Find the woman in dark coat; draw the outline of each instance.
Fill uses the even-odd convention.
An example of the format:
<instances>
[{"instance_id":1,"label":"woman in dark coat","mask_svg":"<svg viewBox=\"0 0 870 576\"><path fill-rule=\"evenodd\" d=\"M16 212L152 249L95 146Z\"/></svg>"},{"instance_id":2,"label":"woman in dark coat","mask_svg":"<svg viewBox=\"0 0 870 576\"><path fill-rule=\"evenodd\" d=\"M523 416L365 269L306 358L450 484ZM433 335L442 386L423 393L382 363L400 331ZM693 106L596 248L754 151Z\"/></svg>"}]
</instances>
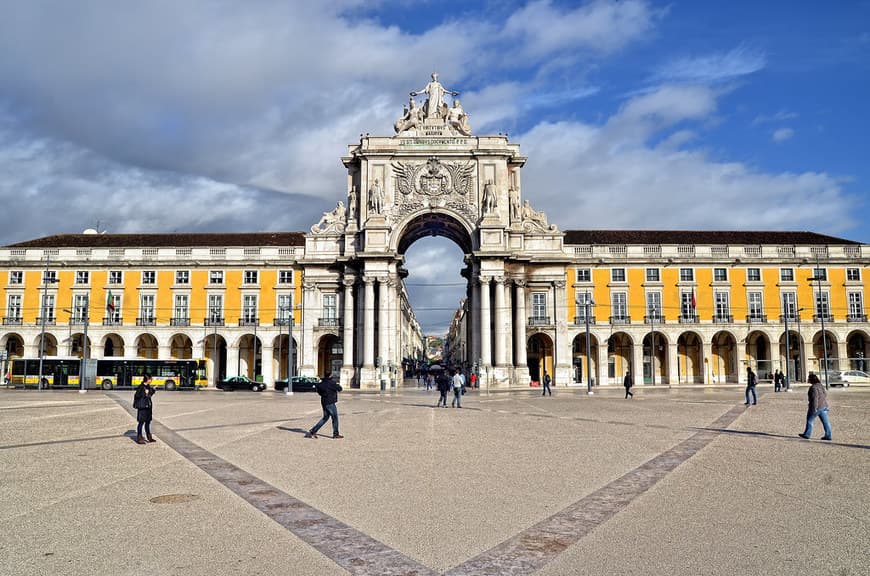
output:
<instances>
[{"instance_id":1,"label":"woman in dark coat","mask_svg":"<svg viewBox=\"0 0 870 576\"><path fill-rule=\"evenodd\" d=\"M134 395L133 407L137 409L137 417L138 425L136 442L139 444L144 444L157 441L151 435L150 425L152 418L152 402L151 398L157 390L151 384L151 375L146 373L141 384L137 388ZM143 425L146 433L147 441L142 437Z\"/></svg>"}]
</instances>

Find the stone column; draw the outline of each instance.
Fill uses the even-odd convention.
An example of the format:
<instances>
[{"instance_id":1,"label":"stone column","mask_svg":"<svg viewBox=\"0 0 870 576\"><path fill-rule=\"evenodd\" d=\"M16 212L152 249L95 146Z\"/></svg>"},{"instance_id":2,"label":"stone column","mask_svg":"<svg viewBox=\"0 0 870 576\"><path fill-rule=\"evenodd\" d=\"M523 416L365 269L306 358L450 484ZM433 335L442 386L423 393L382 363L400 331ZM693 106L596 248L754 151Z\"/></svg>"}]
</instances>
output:
<instances>
[{"instance_id":1,"label":"stone column","mask_svg":"<svg viewBox=\"0 0 870 576\"><path fill-rule=\"evenodd\" d=\"M737 381L740 383L746 383L746 341L738 342L737 347Z\"/></svg>"},{"instance_id":2,"label":"stone column","mask_svg":"<svg viewBox=\"0 0 870 576\"><path fill-rule=\"evenodd\" d=\"M676 341L667 344L668 359L669 385L673 385L679 383L679 370L678 361L677 344Z\"/></svg>"},{"instance_id":3,"label":"stone column","mask_svg":"<svg viewBox=\"0 0 870 576\"><path fill-rule=\"evenodd\" d=\"M238 346L230 346L228 343L227 350L227 357L226 376L229 377L239 375L239 359L240 359Z\"/></svg>"},{"instance_id":4,"label":"stone column","mask_svg":"<svg viewBox=\"0 0 870 576\"><path fill-rule=\"evenodd\" d=\"M355 280L353 277L345 277L344 282L344 307L343 330L343 370L351 369L353 365L354 335L354 304L353 291Z\"/></svg>"},{"instance_id":5,"label":"stone column","mask_svg":"<svg viewBox=\"0 0 870 576\"><path fill-rule=\"evenodd\" d=\"M313 327L316 325L322 313L321 305L316 295L317 286L312 282L303 281L303 318L300 341L301 353L299 357L301 358L301 374L316 375L319 367L316 366L317 356L317 351L315 346L314 331Z\"/></svg>"},{"instance_id":6,"label":"stone column","mask_svg":"<svg viewBox=\"0 0 870 576\"><path fill-rule=\"evenodd\" d=\"M632 345L631 360L632 364L631 369L634 384L639 386L644 384L643 357L643 336L640 336ZM620 375L620 383L622 382L621 378L624 378L624 373Z\"/></svg>"},{"instance_id":7,"label":"stone column","mask_svg":"<svg viewBox=\"0 0 870 576\"><path fill-rule=\"evenodd\" d=\"M364 297L364 352L363 365L367 368L373 367L374 363L374 312L375 308L374 295L374 278L366 276L364 279L365 290Z\"/></svg>"},{"instance_id":8,"label":"stone column","mask_svg":"<svg viewBox=\"0 0 870 576\"><path fill-rule=\"evenodd\" d=\"M389 283L385 278L379 279L378 304L378 322L379 326L378 349L378 355L381 359L382 365L386 363L389 357L389 347L388 343L389 335L389 320L388 316L390 303L389 292L390 288Z\"/></svg>"},{"instance_id":9,"label":"stone column","mask_svg":"<svg viewBox=\"0 0 870 576\"><path fill-rule=\"evenodd\" d=\"M273 364L273 349L271 345L264 345L261 347L262 363L261 362L262 370L263 383L268 387L274 387Z\"/></svg>"},{"instance_id":10,"label":"stone column","mask_svg":"<svg viewBox=\"0 0 870 576\"><path fill-rule=\"evenodd\" d=\"M480 339L481 337L480 347L482 362L483 366L490 366L492 361L490 342L491 344L490 325L490 291L489 289L491 278L487 277L479 277L480 287Z\"/></svg>"},{"instance_id":11,"label":"stone column","mask_svg":"<svg viewBox=\"0 0 870 576\"><path fill-rule=\"evenodd\" d=\"M525 290L526 282L522 279L515 282L517 289L516 298L516 317L514 334L515 338L516 359L517 367L526 368L527 364L526 329L527 324L526 311L526 295Z\"/></svg>"},{"instance_id":12,"label":"stone column","mask_svg":"<svg viewBox=\"0 0 870 576\"><path fill-rule=\"evenodd\" d=\"M481 334L480 321L481 316L480 303L480 287L479 283L473 280L474 276L472 275L470 294L469 323L471 327L470 331L471 339L470 337L471 363L477 362L482 357L480 347L480 338Z\"/></svg>"},{"instance_id":13,"label":"stone column","mask_svg":"<svg viewBox=\"0 0 870 576\"><path fill-rule=\"evenodd\" d=\"M505 331L507 314L505 305L504 288L504 277L495 277L495 361L497 366L505 366L507 363L505 351L506 347L505 345L506 335Z\"/></svg>"},{"instance_id":14,"label":"stone column","mask_svg":"<svg viewBox=\"0 0 870 576\"><path fill-rule=\"evenodd\" d=\"M554 333L555 337L554 344L555 354L554 373L553 377L555 381L557 374L559 384L563 385L573 379L571 374L572 342L567 329L567 311L566 280L560 280L553 283L553 295Z\"/></svg>"},{"instance_id":15,"label":"stone column","mask_svg":"<svg viewBox=\"0 0 870 576\"><path fill-rule=\"evenodd\" d=\"M608 345L599 339L598 352L598 360L596 368L596 385L605 385L610 383L608 375L609 366L608 361Z\"/></svg>"},{"instance_id":16,"label":"stone column","mask_svg":"<svg viewBox=\"0 0 870 576\"><path fill-rule=\"evenodd\" d=\"M703 380L704 384L711 384L712 372L710 364L713 360L712 353L712 341L705 341L702 346L703 352L701 360L701 368L703 371Z\"/></svg>"}]
</instances>

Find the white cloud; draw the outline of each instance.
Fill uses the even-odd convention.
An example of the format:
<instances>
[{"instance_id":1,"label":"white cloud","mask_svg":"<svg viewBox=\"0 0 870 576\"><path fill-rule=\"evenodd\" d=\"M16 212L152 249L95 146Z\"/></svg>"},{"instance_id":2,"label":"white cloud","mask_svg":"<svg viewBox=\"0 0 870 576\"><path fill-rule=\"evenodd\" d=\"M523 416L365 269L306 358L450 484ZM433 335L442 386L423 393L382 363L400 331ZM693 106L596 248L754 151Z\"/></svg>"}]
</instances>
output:
<instances>
[{"instance_id":1,"label":"white cloud","mask_svg":"<svg viewBox=\"0 0 870 576\"><path fill-rule=\"evenodd\" d=\"M798 118L799 114L782 109L772 115L758 115L752 122L753 125L781 122Z\"/></svg>"},{"instance_id":2,"label":"white cloud","mask_svg":"<svg viewBox=\"0 0 870 576\"><path fill-rule=\"evenodd\" d=\"M773 132L771 137L773 142L778 143L783 142L792 138L794 134L794 130L790 128L781 128L774 131Z\"/></svg>"},{"instance_id":3,"label":"white cloud","mask_svg":"<svg viewBox=\"0 0 870 576\"><path fill-rule=\"evenodd\" d=\"M681 57L671 61L659 68L652 78L654 82L677 83L692 83L711 84L730 80L760 71L766 66L766 55L762 52L742 45L727 52L723 52L691 57Z\"/></svg>"}]
</instances>

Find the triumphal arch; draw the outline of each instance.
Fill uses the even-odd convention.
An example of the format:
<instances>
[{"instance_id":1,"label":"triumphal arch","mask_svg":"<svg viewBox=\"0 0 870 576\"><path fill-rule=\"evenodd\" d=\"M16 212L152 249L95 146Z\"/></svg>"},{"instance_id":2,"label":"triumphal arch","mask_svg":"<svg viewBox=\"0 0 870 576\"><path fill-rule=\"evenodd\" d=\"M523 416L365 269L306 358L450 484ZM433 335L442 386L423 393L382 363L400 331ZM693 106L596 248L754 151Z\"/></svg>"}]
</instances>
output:
<instances>
[{"instance_id":1,"label":"triumphal arch","mask_svg":"<svg viewBox=\"0 0 870 576\"><path fill-rule=\"evenodd\" d=\"M318 296L328 291L342 296L335 319L322 326L311 323L304 328L310 343L325 336L341 342L341 381L365 388L378 386L379 365L401 366L403 356L401 321L405 251L417 240L426 236L447 237L465 253L463 275L468 281L466 337L472 359L489 374L492 387L528 382L527 329L532 291L552 294L552 302L565 302L566 259L563 250L563 234L523 197L522 169L526 160L517 144L511 143L506 135L476 135L471 120L462 107L458 92L446 89L434 74L423 89L412 92L391 136L363 136L357 144L350 145L342 161L347 170L347 202L340 202L306 233L303 293L305 310L318 309ZM316 366L317 346L306 346L305 365ZM565 310L553 309L553 314L565 314Z\"/></svg>"}]
</instances>

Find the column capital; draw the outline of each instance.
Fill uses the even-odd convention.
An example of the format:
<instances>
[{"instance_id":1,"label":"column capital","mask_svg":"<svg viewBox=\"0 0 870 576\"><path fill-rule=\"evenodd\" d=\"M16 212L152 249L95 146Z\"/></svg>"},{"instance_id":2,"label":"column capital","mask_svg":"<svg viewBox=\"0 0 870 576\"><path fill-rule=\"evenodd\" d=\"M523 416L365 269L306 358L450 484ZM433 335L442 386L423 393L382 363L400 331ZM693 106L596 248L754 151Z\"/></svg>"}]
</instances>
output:
<instances>
[{"instance_id":1,"label":"column capital","mask_svg":"<svg viewBox=\"0 0 870 576\"><path fill-rule=\"evenodd\" d=\"M487 285L492 281L492 277L488 276L484 276L482 275L478 277L478 283L481 285Z\"/></svg>"},{"instance_id":2,"label":"column capital","mask_svg":"<svg viewBox=\"0 0 870 576\"><path fill-rule=\"evenodd\" d=\"M554 287L561 289L566 287L566 281L564 280L558 280L553 282Z\"/></svg>"},{"instance_id":3,"label":"column capital","mask_svg":"<svg viewBox=\"0 0 870 576\"><path fill-rule=\"evenodd\" d=\"M373 284L378 278L374 276L368 275L370 274L364 274L362 278L364 283L368 285L369 284Z\"/></svg>"},{"instance_id":4,"label":"column capital","mask_svg":"<svg viewBox=\"0 0 870 576\"><path fill-rule=\"evenodd\" d=\"M527 286L527 281L523 279L517 279L513 281L515 285L520 288L523 288Z\"/></svg>"},{"instance_id":5,"label":"column capital","mask_svg":"<svg viewBox=\"0 0 870 576\"><path fill-rule=\"evenodd\" d=\"M503 276L494 276L493 279L497 284L503 284L505 281L505 277Z\"/></svg>"},{"instance_id":6,"label":"column capital","mask_svg":"<svg viewBox=\"0 0 870 576\"><path fill-rule=\"evenodd\" d=\"M311 280L303 280L302 285L304 290L312 290L316 288L316 282L315 282Z\"/></svg>"},{"instance_id":7,"label":"column capital","mask_svg":"<svg viewBox=\"0 0 870 576\"><path fill-rule=\"evenodd\" d=\"M356 282L356 277L350 276L345 276L343 280L343 284L346 288L350 288L354 286Z\"/></svg>"}]
</instances>

